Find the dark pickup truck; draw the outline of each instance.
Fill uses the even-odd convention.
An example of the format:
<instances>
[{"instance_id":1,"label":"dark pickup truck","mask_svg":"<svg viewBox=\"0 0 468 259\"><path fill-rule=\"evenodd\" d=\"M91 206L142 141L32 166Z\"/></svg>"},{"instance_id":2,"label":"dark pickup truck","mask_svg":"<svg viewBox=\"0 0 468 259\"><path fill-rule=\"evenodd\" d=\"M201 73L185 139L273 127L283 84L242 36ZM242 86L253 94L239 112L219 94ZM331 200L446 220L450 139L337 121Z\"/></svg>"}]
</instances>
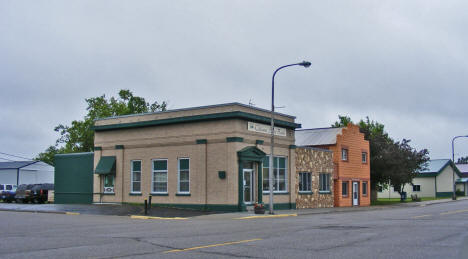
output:
<instances>
[{"instance_id":1,"label":"dark pickup truck","mask_svg":"<svg viewBox=\"0 0 468 259\"><path fill-rule=\"evenodd\" d=\"M44 203L47 201L48 195L48 191L54 189L54 185L52 184L24 184L17 187L15 198L16 202L18 203L22 202L23 203L33 202L34 203Z\"/></svg>"}]
</instances>

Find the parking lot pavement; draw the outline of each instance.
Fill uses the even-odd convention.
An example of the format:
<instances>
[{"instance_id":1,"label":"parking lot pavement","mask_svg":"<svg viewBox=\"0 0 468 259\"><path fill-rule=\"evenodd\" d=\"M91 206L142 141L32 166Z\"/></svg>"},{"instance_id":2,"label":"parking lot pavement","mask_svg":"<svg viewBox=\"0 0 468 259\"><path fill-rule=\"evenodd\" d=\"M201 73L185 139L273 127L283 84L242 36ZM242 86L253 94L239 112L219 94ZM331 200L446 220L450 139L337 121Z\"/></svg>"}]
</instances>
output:
<instances>
[{"instance_id":1,"label":"parking lot pavement","mask_svg":"<svg viewBox=\"0 0 468 259\"><path fill-rule=\"evenodd\" d=\"M35 212L40 213L55 213L64 214L68 213L81 214L106 215L126 216L133 215L144 215L144 208L142 205L122 204L28 204L6 203L0 203L0 210L13 211ZM215 212L206 212L194 210L172 208L152 207L148 212L148 216L159 217L192 217L210 214Z\"/></svg>"}]
</instances>

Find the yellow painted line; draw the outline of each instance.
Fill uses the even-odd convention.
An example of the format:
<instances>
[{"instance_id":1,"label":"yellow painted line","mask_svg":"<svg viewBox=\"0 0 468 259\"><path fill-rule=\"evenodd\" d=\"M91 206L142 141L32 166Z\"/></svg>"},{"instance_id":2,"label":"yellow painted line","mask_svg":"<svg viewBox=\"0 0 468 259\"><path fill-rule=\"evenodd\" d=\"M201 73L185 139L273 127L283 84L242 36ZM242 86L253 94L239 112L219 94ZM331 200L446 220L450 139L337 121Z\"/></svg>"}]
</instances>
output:
<instances>
[{"instance_id":1,"label":"yellow painted line","mask_svg":"<svg viewBox=\"0 0 468 259\"><path fill-rule=\"evenodd\" d=\"M463 210L449 211L448 212L440 213L440 215L446 215L455 214L459 213L468 212L468 209Z\"/></svg>"},{"instance_id":2,"label":"yellow painted line","mask_svg":"<svg viewBox=\"0 0 468 259\"><path fill-rule=\"evenodd\" d=\"M182 249L179 249L169 250L162 253L167 253L182 252L207 248L222 246L238 244L256 241L262 240L261 238L257 238L255 239L245 240L229 242L216 244L201 246L194 247Z\"/></svg>"},{"instance_id":3,"label":"yellow painted line","mask_svg":"<svg viewBox=\"0 0 468 259\"><path fill-rule=\"evenodd\" d=\"M233 219L250 219L267 218L279 218L284 217L297 216L297 214L279 214L277 215L270 215L254 216L249 216L245 217L235 218Z\"/></svg>"},{"instance_id":4,"label":"yellow painted line","mask_svg":"<svg viewBox=\"0 0 468 259\"><path fill-rule=\"evenodd\" d=\"M76 212L67 212L64 214L69 215L80 215L80 213Z\"/></svg>"},{"instance_id":5,"label":"yellow painted line","mask_svg":"<svg viewBox=\"0 0 468 259\"><path fill-rule=\"evenodd\" d=\"M413 217L414 219L428 217L433 216L428 214L426 215L415 216Z\"/></svg>"},{"instance_id":6,"label":"yellow painted line","mask_svg":"<svg viewBox=\"0 0 468 259\"><path fill-rule=\"evenodd\" d=\"M178 217L157 217L147 216L131 215L130 218L135 219L154 219L171 220L185 220L188 218Z\"/></svg>"}]
</instances>

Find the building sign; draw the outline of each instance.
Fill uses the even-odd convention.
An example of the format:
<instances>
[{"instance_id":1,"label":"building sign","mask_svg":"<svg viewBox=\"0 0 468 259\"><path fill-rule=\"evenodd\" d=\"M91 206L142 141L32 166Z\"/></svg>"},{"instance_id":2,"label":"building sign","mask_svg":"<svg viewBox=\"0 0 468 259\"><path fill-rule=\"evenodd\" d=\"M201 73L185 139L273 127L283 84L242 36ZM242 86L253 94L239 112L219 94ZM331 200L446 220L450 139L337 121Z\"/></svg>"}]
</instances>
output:
<instances>
[{"instance_id":1,"label":"building sign","mask_svg":"<svg viewBox=\"0 0 468 259\"><path fill-rule=\"evenodd\" d=\"M271 126L269 125L256 123L252 122L248 122L248 130L251 131L267 134L271 134ZM275 127L274 126L275 135L280 136L286 136L287 134L286 130L285 128Z\"/></svg>"}]
</instances>

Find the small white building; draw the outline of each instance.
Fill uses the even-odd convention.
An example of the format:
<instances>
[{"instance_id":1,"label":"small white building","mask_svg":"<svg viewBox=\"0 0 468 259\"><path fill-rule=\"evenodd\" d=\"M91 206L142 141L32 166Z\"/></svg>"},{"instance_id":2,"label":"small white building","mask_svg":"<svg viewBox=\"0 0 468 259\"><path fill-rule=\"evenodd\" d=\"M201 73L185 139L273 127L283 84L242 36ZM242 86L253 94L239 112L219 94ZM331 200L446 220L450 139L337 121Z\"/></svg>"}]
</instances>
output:
<instances>
[{"instance_id":1,"label":"small white building","mask_svg":"<svg viewBox=\"0 0 468 259\"><path fill-rule=\"evenodd\" d=\"M456 166L459 170L462 176L462 178L458 179L457 182L457 190L461 190L460 191L464 190L464 195L467 196L468 196L468 164L456 164Z\"/></svg>"},{"instance_id":2,"label":"small white building","mask_svg":"<svg viewBox=\"0 0 468 259\"><path fill-rule=\"evenodd\" d=\"M10 184L18 186L18 185L23 184L50 183L54 183L54 167L48 164L41 161L15 161L11 162L0 162L0 184Z\"/></svg>"},{"instance_id":3,"label":"small white building","mask_svg":"<svg viewBox=\"0 0 468 259\"><path fill-rule=\"evenodd\" d=\"M453 193L453 174L457 182L456 189L462 192L466 192L465 184L458 183L462 177L460 172L453 162L449 159L435 159L429 161L426 169L418 173L418 176L414 178L412 184L408 184L404 186L404 190L407 194L407 197L411 197L411 195L415 194L419 197L451 197ZM378 192L378 198L400 198L400 194L396 191L393 186L389 185L387 189L380 189Z\"/></svg>"}]
</instances>

